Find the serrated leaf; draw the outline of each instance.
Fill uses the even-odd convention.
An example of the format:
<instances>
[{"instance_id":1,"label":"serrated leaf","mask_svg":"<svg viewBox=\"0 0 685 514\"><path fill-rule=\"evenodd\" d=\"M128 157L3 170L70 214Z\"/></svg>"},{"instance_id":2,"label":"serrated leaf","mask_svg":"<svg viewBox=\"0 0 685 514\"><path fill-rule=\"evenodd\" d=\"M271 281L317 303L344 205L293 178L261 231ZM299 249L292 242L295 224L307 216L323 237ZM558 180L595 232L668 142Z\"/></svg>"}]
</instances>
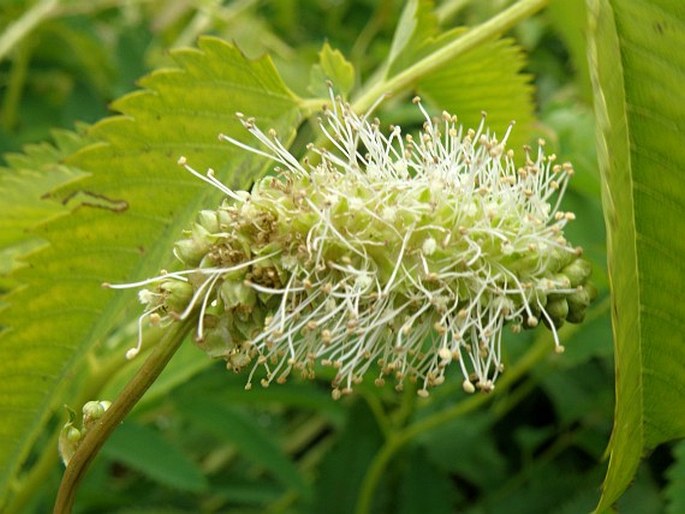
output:
<instances>
[{"instance_id":1,"label":"serrated leaf","mask_svg":"<svg viewBox=\"0 0 685 514\"><path fill-rule=\"evenodd\" d=\"M0 275L5 275L18 266L18 259L41 244L41 240L28 232L32 227L62 212L64 208L61 204L46 197L51 190L82 174L76 169L61 163L66 156L91 142L83 136L84 127L79 132L55 131L53 135L56 144L46 143L27 145L21 154L8 154L4 156L9 167L0 168L0 195L2 199L2 213L0 217Z\"/></svg>"},{"instance_id":2,"label":"serrated leaf","mask_svg":"<svg viewBox=\"0 0 685 514\"><path fill-rule=\"evenodd\" d=\"M416 85L417 92L442 109L457 115L464 126L474 128L480 123L482 112L487 112L487 126L501 137L513 120L517 124L509 140L509 148L517 148L529 142L533 118L533 91L529 76L521 73L526 63L522 50L510 38L485 43L453 59L447 66L419 78ZM434 5L431 0L414 0L406 4L396 31L387 64L386 76L391 76L457 39L468 31L464 28L456 28L440 34L437 18L432 10Z\"/></svg>"},{"instance_id":3,"label":"serrated leaf","mask_svg":"<svg viewBox=\"0 0 685 514\"><path fill-rule=\"evenodd\" d=\"M187 398L179 403L179 408L183 411L184 415L191 423L212 433L223 441L229 441L234 444L238 452L267 469L285 486L294 490L305 496L309 495L309 490L300 472L291 460L283 452L271 434L259 426L256 421L238 410L227 406L215 401L202 398Z\"/></svg>"},{"instance_id":4,"label":"serrated leaf","mask_svg":"<svg viewBox=\"0 0 685 514\"><path fill-rule=\"evenodd\" d=\"M176 447L165 440L160 433L146 426L127 421L117 428L103 447L102 452L105 456L124 464L157 482L166 486L185 491L198 492L207 488L208 484L201 470Z\"/></svg>"},{"instance_id":5,"label":"serrated leaf","mask_svg":"<svg viewBox=\"0 0 685 514\"><path fill-rule=\"evenodd\" d=\"M456 58L447 66L420 79L416 87L420 94L447 111L457 115L464 126L474 128L481 122L482 111L487 113L487 126L501 138L512 121L517 122L508 141L508 147L518 150L522 145L529 142L533 118L533 88L530 82L530 77L521 72L525 65L525 59L522 50L509 38L484 44ZM452 38L464 33L463 28L451 32Z\"/></svg>"},{"instance_id":6,"label":"serrated leaf","mask_svg":"<svg viewBox=\"0 0 685 514\"><path fill-rule=\"evenodd\" d=\"M338 49L333 49L326 41L319 53L319 63L313 66L311 72L309 90L315 95L321 97L328 97L328 90L327 81L332 81L335 92L345 96L351 91L354 85L355 77L355 71L353 66Z\"/></svg>"},{"instance_id":7,"label":"serrated leaf","mask_svg":"<svg viewBox=\"0 0 685 514\"><path fill-rule=\"evenodd\" d=\"M668 484L665 489L665 495L668 501L666 514L677 514L685 512L685 439L674 446L673 450L674 462L669 468L666 473L668 480Z\"/></svg>"},{"instance_id":8,"label":"serrated leaf","mask_svg":"<svg viewBox=\"0 0 685 514\"><path fill-rule=\"evenodd\" d=\"M484 489L495 486L505 477L506 465L504 458L497 449L491 431L492 420L490 416L482 414L477 414L470 416L458 418L420 437L419 444L424 448L430 461L441 468L457 474L461 477Z\"/></svg>"},{"instance_id":9,"label":"serrated leaf","mask_svg":"<svg viewBox=\"0 0 685 514\"><path fill-rule=\"evenodd\" d=\"M430 0L409 0L405 5L396 28L388 55L386 77L403 68L415 60L418 48L428 39L435 35L438 29L437 17L433 13L434 2Z\"/></svg>"},{"instance_id":10,"label":"serrated leaf","mask_svg":"<svg viewBox=\"0 0 685 514\"><path fill-rule=\"evenodd\" d=\"M174 163L183 154L196 169L214 168L218 177L231 187L248 187L263 163L216 139L220 131L242 140L246 135L234 113L240 110L258 118L261 125L278 130L286 144L300 117L297 99L283 83L268 58L250 61L233 46L215 38L202 38L198 50L182 50L172 54L179 68L156 71L141 82L145 90L126 96L113 105L123 115L108 119L93 127L92 136L102 141L76 154L69 163L91 174L61 192L71 213L47 224L34 234L50 242L50 247L30 257L25 268L14 274L14 279L27 285L8 296L10 306L0 314L0 324L9 327L0 336L0 348L6 357L0 364L0 412L4 421L0 426L0 497L34 442L43 423L56 403L68 375L79 373L79 365L86 352L103 339L119 324L122 307L133 299L133 293L107 292L100 287L102 282L121 282L151 275L170 260L172 242L179 237L179 228L190 225L200 207L215 207L221 194L179 169Z\"/></svg>"},{"instance_id":11,"label":"serrated leaf","mask_svg":"<svg viewBox=\"0 0 685 514\"><path fill-rule=\"evenodd\" d=\"M680 100L685 83L685 56L681 50L685 45L685 4L679 0L593 0L590 4L591 23L589 51L598 128L598 154L603 181L604 213L608 233L609 267L613 293L613 324L617 375L615 423L609 447L610 460L598 511L606 510L620 495L632 479L643 452L665 441L685 434L685 382L685 304L681 297L685 279L685 239L679 235L685 232L684 185L681 172L685 167L685 146L681 143L685 129L685 104Z\"/></svg>"}]
</instances>

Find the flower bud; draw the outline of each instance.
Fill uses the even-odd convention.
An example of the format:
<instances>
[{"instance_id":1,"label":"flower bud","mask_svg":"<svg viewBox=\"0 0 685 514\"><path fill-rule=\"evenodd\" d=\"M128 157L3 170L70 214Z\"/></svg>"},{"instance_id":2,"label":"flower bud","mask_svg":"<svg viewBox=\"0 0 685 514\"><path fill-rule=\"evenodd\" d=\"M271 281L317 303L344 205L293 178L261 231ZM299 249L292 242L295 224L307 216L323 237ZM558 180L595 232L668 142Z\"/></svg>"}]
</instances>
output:
<instances>
[{"instance_id":1,"label":"flower bud","mask_svg":"<svg viewBox=\"0 0 685 514\"><path fill-rule=\"evenodd\" d=\"M204 241L198 241L193 238L189 239L184 239L177 241L174 245L174 252L176 256L180 261L189 266L197 265L206 254L209 247L208 243Z\"/></svg>"},{"instance_id":2,"label":"flower bud","mask_svg":"<svg viewBox=\"0 0 685 514\"><path fill-rule=\"evenodd\" d=\"M545 307L547 314L554 320L565 320L567 315L569 311L569 306L565 298L560 298L558 299L550 300Z\"/></svg>"},{"instance_id":3,"label":"flower bud","mask_svg":"<svg viewBox=\"0 0 685 514\"><path fill-rule=\"evenodd\" d=\"M207 234L216 233L220 231L219 216L217 211L207 210L202 210L198 215L198 223L201 227L205 229Z\"/></svg>"},{"instance_id":4,"label":"flower bud","mask_svg":"<svg viewBox=\"0 0 685 514\"><path fill-rule=\"evenodd\" d=\"M187 306L194 291L193 287L190 283L171 279L163 281L160 285L159 288L163 295L166 308L171 312L182 312Z\"/></svg>"},{"instance_id":5,"label":"flower bud","mask_svg":"<svg viewBox=\"0 0 685 514\"><path fill-rule=\"evenodd\" d=\"M592 266L590 262L581 258L576 258L575 260L564 268L562 272L569 279L571 287L576 287L585 283L591 274Z\"/></svg>"}]
</instances>

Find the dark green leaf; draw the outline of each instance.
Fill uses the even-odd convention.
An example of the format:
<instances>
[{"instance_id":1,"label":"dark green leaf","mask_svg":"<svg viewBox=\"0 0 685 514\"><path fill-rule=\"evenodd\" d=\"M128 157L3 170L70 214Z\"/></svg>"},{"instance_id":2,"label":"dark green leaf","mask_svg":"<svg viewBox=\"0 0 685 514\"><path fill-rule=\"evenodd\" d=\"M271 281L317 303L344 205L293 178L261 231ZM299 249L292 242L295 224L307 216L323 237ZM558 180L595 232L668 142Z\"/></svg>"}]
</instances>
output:
<instances>
[{"instance_id":1,"label":"dark green leaf","mask_svg":"<svg viewBox=\"0 0 685 514\"><path fill-rule=\"evenodd\" d=\"M434 514L449 514L454 513L454 500L455 494L453 485L449 475L437 469L426 457L422 451L415 451L410 459L404 476L399 498L399 514L412 514L423 512Z\"/></svg>"},{"instance_id":2,"label":"dark green leaf","mask_svg":"<svg viewBox=\"0 0 685 514\"><path fill-rule=\"evenodd\" d=\"M166 486L190 492L198 492L207 488L207 481L199 468L176 447L165 440L159 432L151 428L128 421L116 429L103 448L103 454L140 472L144 475Z\"/></svg>"},{"instance_id":3,"label":"dark green leaf","mask_svg":"<svg viewBox=\"0 0 685 514\"><path fill-rule=\"evenodd\" d=\"M249 459L269 470L282 484L304 496L309 495L309 490L301 473L268 431L260 426L257 420L243 413L238 409L227 406L212 399L186 397L179 403L179 407L183 412L184 416L193 424L210 432L223 441L229 441L235 445L237 451Z\"/></svg>"},{"instance_id":4,"label":"dark green leaf","mask_svg":"<svg viewBox=\"0 0 685 514\"><path fill-rule=\"evenodd\" d=\"M451 422L440 427L421 437L419 442L426 450L431 461L444 469L457 474L465 480L482 488L487 488L499 482L505 477L506 463L496 447L494 437L490 430L491 420L489 416L483 414L460 417Z\"/></svg>"},{"instance_id":5,"label":"dark green leaf","mask_svg":"<svg viewBox=\"0 0 685 514\"><path fill-rule=\"evenodd\" d=\"M674 446L673 452L675 460L666 473L668 480L668 484L665 490L665 495L668 501L667 514L677 514L685 512L685 439Z\"/></svg>"},{"instance_id":6,"label":"dark green leaf","mask_svg":"<svg viewBox=\"0 0 685 514\"><path fill-rule=\"evenodd\" d=\"M315 514L325 512L329 514L350 514L354 512L362 481L372 459L382 444L383 438L373 415L366 403L356 401L348 412L348 416L346 426L339 435L334 447L326 456L319 466L319 471L315 485L315 493L314 500L310 513Z\"/></svg>"}]
</instances>

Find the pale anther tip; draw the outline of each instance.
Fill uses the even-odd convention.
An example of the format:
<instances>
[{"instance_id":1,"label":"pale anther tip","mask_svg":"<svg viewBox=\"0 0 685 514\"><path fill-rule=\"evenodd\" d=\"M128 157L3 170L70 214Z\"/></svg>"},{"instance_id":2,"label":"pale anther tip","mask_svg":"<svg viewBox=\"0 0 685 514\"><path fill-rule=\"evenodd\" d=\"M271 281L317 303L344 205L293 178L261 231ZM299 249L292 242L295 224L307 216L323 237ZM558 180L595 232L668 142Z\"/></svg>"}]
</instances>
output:
<instances>
[{"instance_id":1,"label":"pale anther tip","mask_svg":"<svg viewBox=\"0 0 685 514\"><path fill-rule=\"evenodd\" d=\"M180 156L177 162L178 165L184 166L187 162L187 160L185 156Z\"/></svg>"},{"instance_id":2,"label":"pale anther tip","mask_svg":"<svg viewBox=\"0 0 685 514\"><path fill-rule=\"evenodd\" d=\"M127 360L131 360L136 357L139 352L139 349L134 347L135 348L131 348L126 352L125 356Z\"/></svg>"}]
</instances>

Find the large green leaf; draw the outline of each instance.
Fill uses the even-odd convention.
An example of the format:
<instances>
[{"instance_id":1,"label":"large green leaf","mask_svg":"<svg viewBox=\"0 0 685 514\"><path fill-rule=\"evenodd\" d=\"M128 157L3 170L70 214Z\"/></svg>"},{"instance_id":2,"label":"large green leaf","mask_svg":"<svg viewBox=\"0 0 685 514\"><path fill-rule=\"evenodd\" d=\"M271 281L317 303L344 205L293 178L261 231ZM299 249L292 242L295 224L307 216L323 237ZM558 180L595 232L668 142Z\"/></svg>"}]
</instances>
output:
<instances>
[{"instance_id":1,"label":"large green leaf","mask_svg":"<svg viewBox=\"0 0 685 514\"><path fill-rule=\"evenodd\" d=\"M418 79L416 85L417 91L434 105L458 115L460 122L470 128L475 128L480 122L483 111L487 113L487 126L501 137L513 119L518 124L509 140L509 146L515 148L529 142L533 116L533 89L528 75L521 73L526 64L523 53L511 38L487 42L455 58L447 65ZM440 33L437 17L432 11L434 2L430 0L413 0L405 5L388 58L387 76L396 73L459 38L468 31L464 28L456 28Z\"/></svg>"},{"instance_id":2,"label":"large green leaf","mask_svg":"<svg viewBox=\"0 0 685 514\"><path fill-rule=\"evenodd\" d=\"M46 196L54 188L76 178L79 174L78 170L63 164L63 159L89 142L81 133L85 128L81 127L79 132L55 131L53 137L55 144L44 143L26 146L21 153L4 155L8 168L0 168L0 194L2 198L2 212L0 218L0 275L7 274L19 265L17 258L42 244L40 240L29 232L32 227L62 212L64 208L59 202L51 201Z\"/></svg>"},{"instance_id":3,"label":"large green leaf","mask_svg":"<svg viewBox=\"0 0 685 514\"><path fill-rule=\"evenodd\" d=\"M214 168L218 177L232 187L247 187L263 163L216 139L220 131L245 140L245 132L234 115L239 110L257 118L262 126L275 128L287 138L300 117L297 98L287 89L268 58L250 62L233 46L214 38L201 39L198 50L183 50L173 54L179 68L155 72L141 82L145 90L127 96L113 105L123 115L108 119L93 127L92 134L99 142L76 154L70 162L90 175L62 190L60 195L71 212L35 231L36 236L48 241L51 246L27 259L27 266L15 273L13 278L24 285L6 298L10 305L0 315L0 325L7 327L0 337L0 348L4 357L0 363L0 417L0 497L3 496L55 404L64 401L60 393L78 373L85 353L107 337L121 320L122 307L133 299L133 292L126 294L103 290L100 283L139 279L157 272L160 266L170 261L171 245L180 236L179 228L189 225L200 207L215 207L221 194L184 172L174 163L183 154L196 169Z\"/></svg>"},{"instance_id":4,"label":"large green leaf","mask_svg":"<svg viewBox=\"0 0 685 514\"><path fill-rule=\"evenodd\" d=\"M305 496L309 496L309 488L298 468L282 450L270 432L262 427L251 417L237 409L225 405L215 400L204 398L189 398L179 401L179 406L191 423L214 434L221 440L229 441L235 445L237 451L249 459L269 470L284 486Z\"/></svg>"},{"instance_id":5,"label":"large green leaf","mask_svg":"<svg viewBox=\"0 0 685 514\"><path fill-rule=\"evenodd\" d=\"M117 428L102 449L102 453L113 460L131 467L146 476L168 487L184 491L197 492L207 489L208 483L199 466L193 462L176 446L170 443L163 438L162 434L152 428L129 421Z\"/></svg>"},{"instance_id":6,"label":"large green leaf","mask_svg":"<svg viewBox=\"0 0 685 514\"><path fill-rule=\"evenodd\" d=\"M664 441L685 435L685 304L681 297L685 279L685 237L685 184L682 179L685 162L685 104L681 101L685 80L685 4L680 0L591 0L589 4L591 17L589 52L598 122L598 153L603 179L603 194L608 235L610 277L613 291L613 321L617 375L615 425L609 448L609 466L598 511L608 508L629 484L643 452Z\"/></svg>"}]
</instances>

